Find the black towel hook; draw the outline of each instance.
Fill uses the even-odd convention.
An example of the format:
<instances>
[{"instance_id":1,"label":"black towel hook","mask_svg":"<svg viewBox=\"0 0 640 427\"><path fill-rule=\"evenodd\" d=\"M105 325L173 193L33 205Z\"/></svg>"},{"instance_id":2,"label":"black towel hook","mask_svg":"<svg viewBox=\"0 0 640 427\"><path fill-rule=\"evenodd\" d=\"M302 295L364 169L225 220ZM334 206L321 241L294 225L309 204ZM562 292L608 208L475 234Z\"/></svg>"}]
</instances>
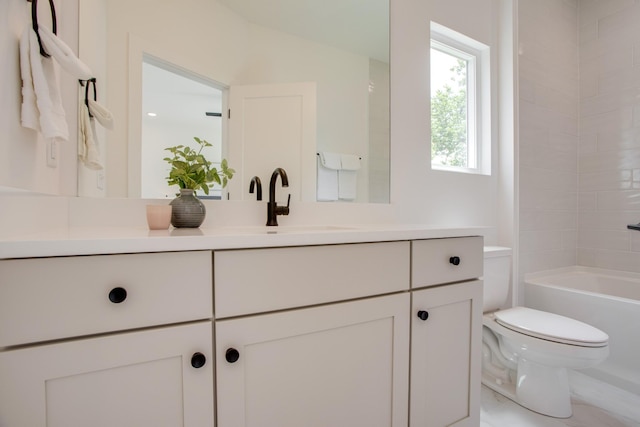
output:
<instances>
[{"instance_id":1,"label":"black towel hook","mask_svg":"<svg viewBox=\"0 0 640 427\"><path fill-rule=\"evenodd\" d=\"M35 32L37 36L38 42L40 49L40 54L48 59L50 56L45 50L43 46L39 32L39 29L37 13L37 0L26 0L32 3L31 7L32 17L32 27ZM50 7L52 20L52 32L57 35L57 21L54 2L53 0L49 0Z\"/></svg>"},{"instance_id":2,"label":"black towel hook","mask_svg":"<svg viewBox=\"0 0 640 427\"><path fill-rule=\"evenodd\" d=\"M92 85L93 87L93 97L94 101L97 101L97 98L96 77L86 80L85 93L85 98L84 102L89 112L89 117L94 117L91 113L91 109L89 107L89 86ZM84 86L83 82L84 81L80 80L80 85Z\"/></svg>"}]
</instances>

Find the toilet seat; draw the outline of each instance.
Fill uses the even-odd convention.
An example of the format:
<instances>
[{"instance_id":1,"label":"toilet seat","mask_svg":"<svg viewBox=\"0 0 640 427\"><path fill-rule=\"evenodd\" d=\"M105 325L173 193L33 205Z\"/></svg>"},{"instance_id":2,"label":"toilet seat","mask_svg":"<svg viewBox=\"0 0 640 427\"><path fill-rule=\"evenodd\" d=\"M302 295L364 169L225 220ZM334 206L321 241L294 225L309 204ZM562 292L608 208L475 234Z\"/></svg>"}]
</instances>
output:
<instances>
[{"instance_id":1,"label":"toilet seat","mask_svg":"<svg viewBox=\"0 0 640 427\"><path fill-rule=\"evenodd\" d=\"M602 331L592 326L574 319L525 307L516 307L508 309L501 310L494 313L496 322L504 327L514 331L544 340L560 343L585 347L603 347L608 345L608 335Z\"/></svg>"}]
</instances>

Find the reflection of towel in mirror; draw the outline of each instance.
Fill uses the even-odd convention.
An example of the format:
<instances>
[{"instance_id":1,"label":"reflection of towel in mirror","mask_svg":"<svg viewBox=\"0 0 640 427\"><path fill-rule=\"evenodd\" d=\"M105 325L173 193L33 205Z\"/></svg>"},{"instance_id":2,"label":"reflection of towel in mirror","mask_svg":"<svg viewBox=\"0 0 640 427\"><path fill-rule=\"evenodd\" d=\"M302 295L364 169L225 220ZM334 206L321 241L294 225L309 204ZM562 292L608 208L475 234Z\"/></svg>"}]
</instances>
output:
<instances>
[{"instance_id":1,"label":"reflection of towel in mirror","mask_svg":"<svg viewBox=\"0 0 640 427\"><path fill-rule=\"evenodd\" d=\"M316 196L318 201L338 201L338 171L341 167L340 158L340 153L320 152L318 154L317 179L317 194Z\"/></svg>"},{"instance_id":2,"label":"reflection of towel in mirror","mask_svg":"<svg viewBox=\"0 0 640 427\"><path fill-rule=\"evenodd\" d=\"M347 154L341 154L341 170L338 171L339 189L339 198L342 200L352 200L356 199L357 193L357 172L361 165L361 161L359 156Z\"/></svg>"},{"instance_id":3,"label":"reflection of towel in mirror","mask_svg":"<svg viewBox=\"0 0 640 427\"><path fill-rule=\"evenodd\" d=\"M341 156L339 153L323 152L325 151L319 153L320 159L322 166L328 169L337 170L341 169Z\"/></svg>"},{"instance_id":4,"label":"reflection of towel in mirror","mask_svg":"<svg viewBox=\"0 0 640 427\"><path fill-rule=\"evenodd\" d=\"M361 166L361 161L360 157L356 155L346 154L340 154L341 161L340 162L342 170L359 170Z\"/></svg>"},{"instance_id":5,"label":"reflection of towel in mirror","mask_svg":"<svg viewBox=\"0 0 640 427\"><path fill-rule=\"evenodd\" d=\"M94 120L89 117L89 111L87 106L83 102L80 105L80 118L79 116L80 128L78 146L78 157L87 168L94 170L100 170L104 168L100 162L100 155L95 134L95 125Z\"/></svg>"},{"instance_id":6,"label":"reflection of towel in mirror","mask_svg":"<svg viewBox=\"0 0 640 427\"><path fill-rule=\"evenodd\" d=\"M31 27L27 27L23 33L20 42L20 59L22 83L22 91L23 99L21 113L21 126L42 132L45 138L53 138L61 140L68 140L69 134L61 99L58 84L57 73L52 58L44 58L40 53L36 34Z\"/></svg>"},{"instance_id":7,"label":"reflection of towel in mirror","mask_svg":"<svg viewBox=\"0 0 640 427\"><path fill-rule=\"evenodd\" d=\"M39 32L41 40L46 52L59 63L62 68L74 77L80 80L87 80L93 78L92 73L88 66L78 59L71 49L50 30L44 26L39 26Z\"/></svg>"}]
</instances>

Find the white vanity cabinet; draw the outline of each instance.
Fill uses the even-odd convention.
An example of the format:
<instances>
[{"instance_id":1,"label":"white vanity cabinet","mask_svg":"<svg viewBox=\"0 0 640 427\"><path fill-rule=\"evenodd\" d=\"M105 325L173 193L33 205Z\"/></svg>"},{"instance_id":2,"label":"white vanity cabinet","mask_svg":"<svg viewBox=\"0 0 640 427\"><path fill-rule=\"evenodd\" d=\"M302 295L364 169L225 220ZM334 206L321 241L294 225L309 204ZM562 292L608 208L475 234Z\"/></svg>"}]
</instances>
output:
<instances>
[{"instance_id":1,"label":"white vanity cabinet","mask_svg":"<svg viewBox=\"0 0 640 427\"><path fill-rule=\"evenodd\" d=\"M197 427L213 425L213 388L214 356L212 344L212 257L209 251L193 252L2 260L0 266L0 426L59 427L114 426L186 426Z\"/></svg>"},{"instance_id":2,"label":"white vanity cabinet","mask_svg":"<svg viewBox=\"0 0 640 427\"><path fill-rule=\"evenodd\" d=\"M482 237L463 238L437 239L412 242L412 287L411 350L410 427L478 426L480 410L480 380L482 304L482 282L475 279L482 276ZM437 287L433 277L446 284Z\"/></svg>"},{"instance_id":3,"label":"white vanity cabinet","mask_svg":"<svg viewBox=\"0 0 640 427\"><path fill-rule=\"evenodd\" d=\"M380 243L215 252L217 415L218 427L332 426L405 427L408 419L409 325L410 296L408 292L409 260L409 241ZM291 310L282 309L313 304L319 305ZM244 292L244 298L234 298L237 292ZM341 303L333 301L359 298Z\"/></svg>"},{"instance_id":4,"label":"white vanity cabinet","mask_svg":"<svg viewBox=\"0 0 640 427\"><path fill-rule=\"evenodd\" d=\"M211 250L76 256L0 260L0 427L140 427L211 427L334 427L479 426L482 275L482 237L409 239L413 230L392 241L386 233L380 241L365 234L366 242L300 241L283 234L278 246L240 245L235 241L215 247L217 240L211 239ZM208 247L208 241L197 240L198 248Z\"/></svg>"}]
</instances>

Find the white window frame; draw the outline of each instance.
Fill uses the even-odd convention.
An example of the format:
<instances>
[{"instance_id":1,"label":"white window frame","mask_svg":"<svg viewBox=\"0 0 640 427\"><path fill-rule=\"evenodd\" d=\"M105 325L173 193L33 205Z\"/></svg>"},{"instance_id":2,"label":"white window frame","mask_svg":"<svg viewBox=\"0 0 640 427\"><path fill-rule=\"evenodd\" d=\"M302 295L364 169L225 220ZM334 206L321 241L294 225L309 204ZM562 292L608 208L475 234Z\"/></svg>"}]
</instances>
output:
<instances>
[{"instance_id":1,"label":"white window frame","mask_svg":"<svg viewBox=\"0 0 640 427\"><path fill-rule=\"evenodd\" d=\"M467 70L467 117L468 167L446 166L431 163L431 169L440 170L487 175L491 175L491 120L490 61L490 48L482 43L437 23L431 21L431 36L430 47L466 61L468 65Z\"/></svg>"}]
</instances>

